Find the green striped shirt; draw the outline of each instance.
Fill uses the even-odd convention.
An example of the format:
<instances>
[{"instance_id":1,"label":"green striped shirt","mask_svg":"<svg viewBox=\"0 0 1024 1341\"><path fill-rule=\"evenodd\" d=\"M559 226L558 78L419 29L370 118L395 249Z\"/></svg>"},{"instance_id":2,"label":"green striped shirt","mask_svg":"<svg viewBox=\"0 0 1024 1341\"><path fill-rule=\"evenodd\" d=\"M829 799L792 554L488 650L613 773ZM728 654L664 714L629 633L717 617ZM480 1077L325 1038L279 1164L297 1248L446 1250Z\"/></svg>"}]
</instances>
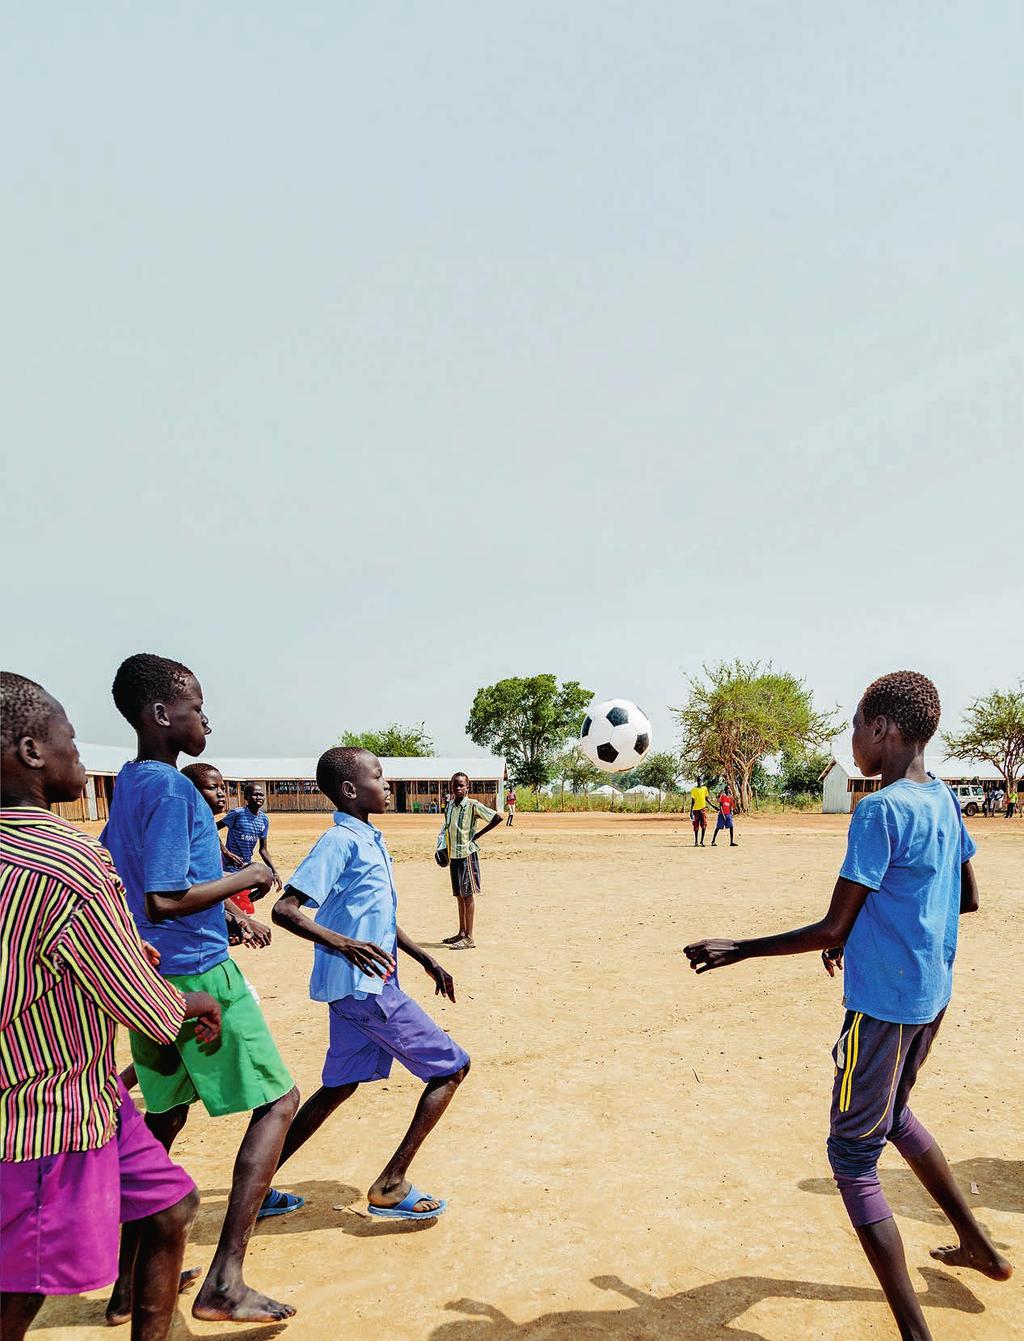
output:
<instances>
[{"instance_id":1,"label":"green striped shirt","mask_svg":"<svg viewBox=\"0 0 1024 1341\"><path fill-rule=\"evenodd\" d=\"M461 802L449 801L445 813L445 820L442 837L449 858L462 859L478 851L478 845L471 840L479 819L484 826L497 816L497 812L474 798L466 797Z\"/></svg>"}]
</instances>

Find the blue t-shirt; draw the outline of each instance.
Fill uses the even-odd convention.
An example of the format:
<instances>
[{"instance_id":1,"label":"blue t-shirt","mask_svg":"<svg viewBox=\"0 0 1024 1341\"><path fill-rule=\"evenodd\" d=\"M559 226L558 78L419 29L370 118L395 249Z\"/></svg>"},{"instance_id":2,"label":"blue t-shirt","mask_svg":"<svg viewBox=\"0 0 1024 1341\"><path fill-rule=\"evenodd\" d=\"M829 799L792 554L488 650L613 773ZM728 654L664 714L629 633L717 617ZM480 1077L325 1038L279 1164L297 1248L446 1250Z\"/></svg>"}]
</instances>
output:
<instances>
[{"instance_id":1,"label":"blue t-shirt","mask_svg":"<svg viewBox=\"0 0 1024 1341\"><path fill-rule=\"evenodd\" d=\"M370 942L394 956L397 943L397 898L389 854L382 834L375 827L343 812L334 812L334 826L320 838L286 885L316 907L315 922L348 938ZM382 993L384 979L363 973L338 952L315 944L313 969L310 981L310 998L329 1002L349 996L361 999Z\"/></svg>"},{"instance_id":2,"label":"blue t-shirt","mask_svg":"<svg viewBox=\"0 0 1024 1341\"><path fill-rule=\"evenodd\" d=\"M847 940L843 963L846 1007L884 1021L912 1024L929 1023L950 1001L960 913L961 868L977 850L965 826L955 797L945 783L934 779L924 785L901 779L866 797L856 808L850 824L847 853L840 875L870 889Z\"/></svg>"},{"instance_id":3,"label":"blue t-shirt","mask_svg":"<svg viewBox=\"0 0 1024 1341\"><path fill-rule=\"evenodd\" d=\"M270 826L268 816L261 811L256 814L252 813L247 805L230 810L218 824L227 830L226 846L229 851L240 857L248 864L252 862L254 851L260 841L266 838Z\"/></svg>"},{"instance_id":4,"label":"blue t-shirt","mask_svg":"<svg viewBox=\"0 0 1024 1341\"><path fill-rule=\"evenodd\" d=\"M228 958L228 942L223 904L182 917L153 922L146 912L145 893L178 891L222 877L221 849L215 822L208 805L191 782L170 765L152 760L125 764L116 778L109 819L100 839L110 853L126 888L129 907L142 938L152 943L160 952L159 972L165 976L202 973Z\"/></svg>"}]
</instances>

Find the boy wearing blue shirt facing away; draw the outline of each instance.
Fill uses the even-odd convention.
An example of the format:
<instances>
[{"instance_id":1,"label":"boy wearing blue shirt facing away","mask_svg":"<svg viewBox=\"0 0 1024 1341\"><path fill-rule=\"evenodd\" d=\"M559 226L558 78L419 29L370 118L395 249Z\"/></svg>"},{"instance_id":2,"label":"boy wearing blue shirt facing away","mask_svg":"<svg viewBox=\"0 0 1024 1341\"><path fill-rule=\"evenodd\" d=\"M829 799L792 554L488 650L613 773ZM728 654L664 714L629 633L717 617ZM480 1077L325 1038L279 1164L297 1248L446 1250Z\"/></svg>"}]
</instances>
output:
<instances>
[{"instance_id":1,"label":"boy wearing blue shirt facing away","mask_svg":"<svg viewBox=\"0 0 1024 1341\"><path fill-rule=\"evenodd\" d=\"M257 1215L278 1214L301 1206L301 1199L269 1188L287 1128L298 1107L298 1093L243 976L229 956L224 901L248 888L268 892L274 880L269 868L257 862L225 876L212 810L192 782L176 769L178 754L201 755L210 731L199 682L183 664L150 654L137 654L121 664L112 686L115 705L138 734L138 754L118 773L108 823L102 837L125 884L129 909L143 938L160 952L159 972L182 991L207 991L222 1007L222 1031L216 1047L202 1046L188 1024L171 1045L159 1045L136 1033L130 1035L133 1058L147 1110L146 1123L167 1150L187 1121L190 1105L200 1098L211 1116L252 1112L239 1150L222 1230L211 1266L193 1306L193 1316L210 1321L271 1322L289 1319L296 1310L249 1287L243 1277L245 1252ZM139 1244L130 1224L122 1234L120 1273L107 1314L121 1317L129 1308L133 1263Z\"/></svg>"},{"instance_id":2,"label":"boy wearing blue shirt facing away","mask_svg":"<svg viewBox=\"0 0 1024 1341\"><path fill-rule=\"evenodd\" d=\"M371 815L385 812L391 790L376 756L364 749L338 746L325 752L317 763L317 785L335 804L334 824L298 867L272 911L274 923L314 943L314 964L310 984L310 997L329 1004L330 1040L319 1090L302 1106L289 1131L280 1159L282 1165L362 1083L387 1078L394 1058L426 1084L410 1126L392 1158L368 1191L369 1213L387 1218L424 1220L438 1217L448 1204L412 1186L405 1176L415 1154L441 1117L470 1068L470 1057L399 986L396 953L400 949L419 964L434 981L435 994L455 1002L454 981L440 963L408 938L397 923L397 899L390 858L382 834L370 822ZM309 905L315 917L305 916L302 905Z\"/></svg>"},{"instance_id":3,"label":"boy wearing blue shirt facing away","mask_svg":"<svg viewBox=\"0 0 1024 1341\"><path fill-rule=\"evenodd\" d=\"M850 822L847 854L824 919L808 927L751 941L705 940L684 948L697 974L755 957L820 951L830 977L838 966L844 969L846 1017L833 1054L835 1065L828 1157L847 1212L906 1341L930 1341L931 1336L907 1270L902 1241L878 1179L877 1163L887 1139L892 1142L959 1233L959 1244L932 1250L932 1256L948 1265L974 1268L995 1280L1007 1280L1013 1271L975 1220L938 1145L908 1107L909 1094L940 1027L950 996L960 914L978 910L978 892L970 860L976 851L950 788L925 771L924 748L939 726L940 702L934 684L921 674L904 670L880 678L866 689L853 719L852 747L855 762L865 777L881 776L882 788L861 800Z\"/></svg>"}]
</instances>

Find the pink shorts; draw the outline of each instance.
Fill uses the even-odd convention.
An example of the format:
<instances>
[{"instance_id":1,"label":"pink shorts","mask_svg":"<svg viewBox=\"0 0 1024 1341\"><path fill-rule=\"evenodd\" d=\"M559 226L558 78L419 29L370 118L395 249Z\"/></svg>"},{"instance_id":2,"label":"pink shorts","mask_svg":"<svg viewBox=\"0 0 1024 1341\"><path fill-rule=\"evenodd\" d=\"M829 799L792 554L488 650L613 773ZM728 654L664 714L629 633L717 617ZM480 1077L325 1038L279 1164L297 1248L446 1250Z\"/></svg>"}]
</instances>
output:
<instances>
[{"instance_id":1,"label":"pink shorts","mask_svg":"<svg viewBox=\"0 0 1024 1341\"><path fill-rule=\"evenodd\" d=\"M149 1216L175 1205L196 1189L193 1181L152 1135L121 1082L116 1135L100 1149L59 1154L28 1161L0 1162L0 1292L54 1295L83 1293L110 1285L117 1277L120 1224Z\"/></svg>"}]
</instances>

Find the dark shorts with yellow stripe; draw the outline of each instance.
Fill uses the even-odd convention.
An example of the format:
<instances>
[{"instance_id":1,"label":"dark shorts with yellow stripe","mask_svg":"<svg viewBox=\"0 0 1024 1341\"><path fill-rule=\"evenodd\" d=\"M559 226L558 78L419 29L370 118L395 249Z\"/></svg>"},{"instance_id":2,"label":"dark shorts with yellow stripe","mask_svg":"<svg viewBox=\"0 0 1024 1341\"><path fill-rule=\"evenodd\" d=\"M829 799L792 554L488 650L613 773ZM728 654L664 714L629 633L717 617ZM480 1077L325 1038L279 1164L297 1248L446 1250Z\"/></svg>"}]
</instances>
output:
<instances>
[{"instance_id":1,"label":"dark shorts with yellow stripe","mask_svg":"<svg viewBox=\"0 0 1024 1341\"><path fill-rule=\"evenodd\" d=\"M830 1136L838 1141L863 1143L864 1150L876 1147L875 1157L887 1138L897 1144L910 1120L909 1096L938 1031L946 1009L926 1024L903 1024L879 1020L861 1012L847 1011L842 1030L832 1053L836 1068L831 1107Z\"/></svg>"}]
</instances>

